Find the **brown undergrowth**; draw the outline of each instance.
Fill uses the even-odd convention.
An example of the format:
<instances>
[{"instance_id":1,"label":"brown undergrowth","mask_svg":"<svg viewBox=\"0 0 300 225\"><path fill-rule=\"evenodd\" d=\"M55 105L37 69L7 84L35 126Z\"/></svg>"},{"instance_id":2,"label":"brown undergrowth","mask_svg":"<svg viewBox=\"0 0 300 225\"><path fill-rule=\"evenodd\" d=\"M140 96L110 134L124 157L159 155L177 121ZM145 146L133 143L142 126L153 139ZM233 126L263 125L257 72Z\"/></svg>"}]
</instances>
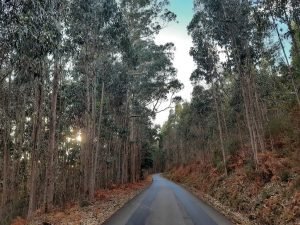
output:
<instances>
[{"instance_id":1,"label":"brown undergrowth","mask_svg":"<svg viewBox=\"0 0 300 225\"><path fill-rule=\"evenodd\" d=\"M218 169L211 164L196 162L185 166L181 166L174 168L167 174L168 178L192 188L205 199L214 205L214 200L210 201L211 197L224 206L245 217L253 224L266 225L296 225L300 224L300 160L298 151L290 152L289 158L285 154L281 154L277 152L266 151L259 154L259 160L260 164L258 170L253 169L252 163L248 161L246 155L241 152L230 158L228 162L229 175L227 177ZM241 222L237 224L245 224L245 222Z\"/></svg>"},{"instance_id":2,"label":"brown undergrowth","mask_svg":"<svg viewBox=\"0 0 300 225\"><path fill-rule=\"evenodd\" d=\"M49 213L45 214L40 213L38 209L33 219L29 221L21 218L16 218L11 225L39 225L43 224L52 225L100 225L125 204L134 197L147 187L152 181L151 177L149 177L144 181L140 182L131 184L127 184L119 186L113 186L109 189L105 189L96 191L95 196L95 202L91 203L86 201L76 202L72 202L68 203L64 209L56 209Z\"/></svg>"}]
</instances>

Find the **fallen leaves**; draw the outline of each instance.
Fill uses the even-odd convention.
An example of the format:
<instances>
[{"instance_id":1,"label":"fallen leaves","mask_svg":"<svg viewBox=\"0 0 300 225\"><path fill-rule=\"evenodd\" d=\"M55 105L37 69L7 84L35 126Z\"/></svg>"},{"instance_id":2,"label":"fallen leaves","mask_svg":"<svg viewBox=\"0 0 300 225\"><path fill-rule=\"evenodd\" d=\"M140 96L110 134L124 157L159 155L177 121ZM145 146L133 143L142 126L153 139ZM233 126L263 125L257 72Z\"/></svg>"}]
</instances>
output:
<instances>
[{"instance_id":1,"label":"fallen leaves","mask_svg":"<svg viewBox=\"0 0 300 225\"><path fill-rule=\"evenodd\" d=\"M38 216L31 220L28 225L40 225L46 222L52 225L100 225L106 220L127 202L141 192L145 188L149 185L151 180L149 178L145 181L141 182L132 184L128 184L119 186L111 186L110 189L97 190L95 194L95 202L94 202L83 207L80 206L80 203L69 203L65 209L60 211L59 210L46 214ZM11 225L26 225L28 224L20 224L16 223Z\"/></svg>"},{"instance_id":2,"label":"fallen leaves","mask_svg":"<svg viewBox=\"0 0 300 225\"><path fill-rule=\"evenodd\" d=\"M16 219L15 218L11 224L12 225L27 225L27 221L25 219L18 217Z\"/></svg>"},{"instance_id":3,"label":"fallen leaves","mask_svg":"<svg viewBox=\"0 0 300 225\"><path fill-rule=\"evenodd\" d=\"M171 170L168 174L167 177L175 181L186 185L193 188L195 193L203 199L210 203L232 218L239 224L247 224L280 225L300 225L300 195L299 191L300 183L300 164L295 162L296 157L288 157L274 152L266 151L259 154L259 169L256 171L249 166L249 162L246 155L242 153L233 156L228 161L230 172L228 177L223 176L212 164L196 162L185 166L180 166Z\"/></svg>"}]
</instances>

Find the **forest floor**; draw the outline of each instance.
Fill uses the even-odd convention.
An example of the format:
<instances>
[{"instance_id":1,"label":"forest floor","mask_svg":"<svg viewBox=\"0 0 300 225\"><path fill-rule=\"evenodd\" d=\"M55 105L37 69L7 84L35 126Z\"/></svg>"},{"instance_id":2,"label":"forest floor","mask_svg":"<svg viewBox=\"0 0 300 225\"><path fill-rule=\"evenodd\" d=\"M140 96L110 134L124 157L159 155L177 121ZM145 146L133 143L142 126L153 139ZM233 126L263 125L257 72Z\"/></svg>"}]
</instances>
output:
<instances>
[{"instance_id":1,"label":"forest floor","mask_svg":"<svg viewBox=\"0 0 300 225\"><path fill-rule=\"evenodd\" d=\"M227 177L218 169L212 165L208 165L207 163L195 162L185 166L178 166L167 173L166 177L187 187L196 195L222 212L238 224L279 225L300 225L300 150L292 152L282 153L267 151L259 154L259 161L260 163L258 171L253 168L242 151L229 159L228 164L229 175Z\"/></svg>"},{"instance_id":2,"label":"forest floor","mask_svg":"<svg viewBox=\"0 0 300 225\"><path fill-rule=\"evenodd\" d=\"M153 178L149 177L145 180L137 183L123 185L116 187L110 189L98 190L95 195L95 202L88 204L79 203L79 202L74 203L70 203L63 209L56 209L51 212L46 214L42 214L38 212L31 221L27 221L21 218L16 218L11 225L39 225L43 224L52 225L99 225L103 223L115 213L119 209L124 206L127 202L133 198L151 184Z\"/></svg>"}]
</instances>

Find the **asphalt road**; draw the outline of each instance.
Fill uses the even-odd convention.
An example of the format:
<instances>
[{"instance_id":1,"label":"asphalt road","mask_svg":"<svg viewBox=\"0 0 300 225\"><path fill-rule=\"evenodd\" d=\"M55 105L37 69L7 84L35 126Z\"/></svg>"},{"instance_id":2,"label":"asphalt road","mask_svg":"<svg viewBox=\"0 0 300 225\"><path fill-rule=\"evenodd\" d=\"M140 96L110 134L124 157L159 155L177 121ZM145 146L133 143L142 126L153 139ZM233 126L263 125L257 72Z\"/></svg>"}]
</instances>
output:
<instances>
[{"instance_id":1,"label":"asphalt road","mask_svg":"<svg viewBox=\"0 0 300 225\"><path fill-rule=\"evenodd\" d=\"M153 182L151 186L135 198L128 203L108 220L104 225L234 225L217 211L200 200L180 186L158 175L153 175Z\"/></svg>"}]
</instances>

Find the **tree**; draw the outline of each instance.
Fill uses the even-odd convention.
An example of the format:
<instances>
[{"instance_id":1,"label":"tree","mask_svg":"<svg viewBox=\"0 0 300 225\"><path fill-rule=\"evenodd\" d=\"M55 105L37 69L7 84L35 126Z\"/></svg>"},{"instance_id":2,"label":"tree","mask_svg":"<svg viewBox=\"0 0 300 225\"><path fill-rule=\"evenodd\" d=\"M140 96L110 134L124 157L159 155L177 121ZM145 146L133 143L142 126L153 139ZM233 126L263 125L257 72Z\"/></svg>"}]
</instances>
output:
<instances>
[{"instance_id":1,"label":"tree","mask_svg":"<svg viewBox=\"0 0 300 225\"><path fill-rule=\"evenodd\" d=\"M174 19L175 15L167 10L168 1L111 1L107 0L101 1L90 0L54 1L33 0L22 2L1 2L0 88L1 97L0 104L0 136L1 179L4 187L1 202L1 218L8 224L12 218L22 214L28 208L27 214L30 219L36 209L49 210L58 205L62 205L71 200L84 200L93 201L96 189L110 185L136 181L140 179L142 164L156 142L151 121L158 111L157 107L151 108L153 104L167 98L168 94L177 92L181 87L172 64L173 44L159 46L154 43L154 36L162 29L163 24Z\"/></svg>"},{"instance_id":2,"label":"tree","mask_svg":"<svg viewBox=\"0 0 300 225\"><path fill-rule=\"evenodd\" d=\"M243 1L233 0L219 1L197 0L195 4L195 14L188 27L188 31L194 41L190 52L197 66L190 78L194 86L193 95L191 102L178 105L175 110L170 111L170 115L161 132L164 152L165 152L167 168L189 163L189 160L198 162L205 165L214 166L226 174L231 172L229 165L226 172L226 162L234 160L234 157L242 152L252 159L254 169L260 170L259 154L269 149L275 150L273 129L271 124L294 109L298 91L297 81L289 63L290 59L284 46L280 28L284 24L294 23L294 27L290 27L286 37L291 37L293 42L296 35L289 32L297 30L298 8L294 1ZM297 45L293 44L293 68L297 68ZM282 49L285 56L282 61ZM279 36L279 42L275 39ZM205 80L206 85L202 86ZM293 94L296 98L291 98Z\"/></svg>"}]
</instances>

